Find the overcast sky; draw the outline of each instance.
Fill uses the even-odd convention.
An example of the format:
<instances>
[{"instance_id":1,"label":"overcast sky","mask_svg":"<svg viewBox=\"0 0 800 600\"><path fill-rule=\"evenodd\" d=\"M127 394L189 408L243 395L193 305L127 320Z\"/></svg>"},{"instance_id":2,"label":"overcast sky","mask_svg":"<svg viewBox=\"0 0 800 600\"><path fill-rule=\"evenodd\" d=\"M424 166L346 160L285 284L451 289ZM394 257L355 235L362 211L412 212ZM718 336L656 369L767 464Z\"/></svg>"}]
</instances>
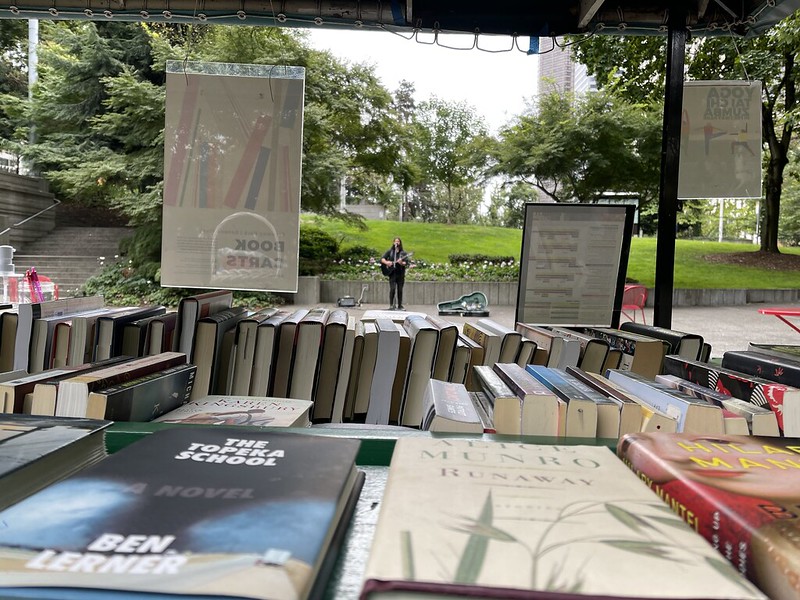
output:
<instances>
[{"instance_id":1,"label":"overcast sky","mask_svg":"<svg viewBox=\"0 0 800 600\"><path fill-rule=\"evenodd\" d=\"M441 44L463 48L470 48L475 40L473 35L440 35L438 46L432 34L420 34L419 39L403 39L410 34L399 35L381 31L316 29L308 28L309 42L314 48L330 50L335 56L353 63L373 64L383 84L393 93L402 79L414 82L417 102L434 96L451 101L466 101L485 119L490 129L495 130L512 117L524 111L526 103L536 93L537 57L528 55L516 48L508 52L488 52L476 49L462 50L444 48ZM505 36L479 36L478 47L495 50L512 48L513 38ZM526 39L519 39L519 45L524 48L527 43Z\"/></svg>"}]
</instances>

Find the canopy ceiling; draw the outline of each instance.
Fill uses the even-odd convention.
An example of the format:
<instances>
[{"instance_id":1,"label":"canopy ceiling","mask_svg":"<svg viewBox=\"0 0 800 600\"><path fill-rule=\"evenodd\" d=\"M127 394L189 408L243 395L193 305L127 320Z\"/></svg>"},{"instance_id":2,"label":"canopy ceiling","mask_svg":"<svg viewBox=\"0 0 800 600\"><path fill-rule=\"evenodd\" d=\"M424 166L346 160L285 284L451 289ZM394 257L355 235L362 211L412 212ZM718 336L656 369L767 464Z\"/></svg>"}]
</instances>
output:
<instances>
[{"instance_id":1,"label":"canopy ceiling","mask_svg":"<svg viewBox=\"0 0 800 600\"><path fill-rule=\"evenodd\" d=\"M188 20L234 24L303 27L385 28L395 31L432 31L529 36L534 37L592 32L607 34L665 34L670 10L686 14L686 26L693 35L724 35L749 36L758 35L800 7L800 0L774 0L762 1L740 0L688 0L683 3L658 0L624 0L617 2L598 0L495 0L491 2L473 0L146 0L0 0L0 18L153 20L183 22Z\"/></svg>"}]
</instances>

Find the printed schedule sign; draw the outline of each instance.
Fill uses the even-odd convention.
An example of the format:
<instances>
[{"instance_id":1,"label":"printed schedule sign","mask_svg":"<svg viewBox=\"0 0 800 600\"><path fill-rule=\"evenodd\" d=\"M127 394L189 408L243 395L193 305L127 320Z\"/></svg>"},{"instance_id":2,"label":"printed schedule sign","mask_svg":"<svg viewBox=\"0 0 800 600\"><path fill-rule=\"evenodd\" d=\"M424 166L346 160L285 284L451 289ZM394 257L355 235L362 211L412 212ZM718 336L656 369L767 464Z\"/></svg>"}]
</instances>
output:
<instances>
[{"instance_id":1,"label":"printed schedule sign","mask_svg":"<svg viewBox=\"0 0 800 600\"><path fill-rule=\"evenodd\" d=\"M760 198L762 181L761 172L762 161L761 128L761 82L731 81L698 81L684 83L679 170L678 197L683 199L740 198Z\"/></svg>"},{"instance_id":2,"label":"printed schedule sign","mask_svg":"<svg viewBox=\"0 0 800 600\"><path fill-rule=\"evenodd\" d=\"M586 204L532 204L526 204L516 316L516 321L540 325L587 326L617 327L628 261L634 209L632 205Z\"/></svg>"},{"instance_id":3,"label":"printed schedule sign","mask_svg":"<svg viewBox=\"0 0 800 600\"><path fill-rule=\"evenodd\" d=\"M167 61L162 252L162 286L177 287L297 292L298 278L299 219L304 85L305 70L301 67Z\"/></svg>"}]
</instances>

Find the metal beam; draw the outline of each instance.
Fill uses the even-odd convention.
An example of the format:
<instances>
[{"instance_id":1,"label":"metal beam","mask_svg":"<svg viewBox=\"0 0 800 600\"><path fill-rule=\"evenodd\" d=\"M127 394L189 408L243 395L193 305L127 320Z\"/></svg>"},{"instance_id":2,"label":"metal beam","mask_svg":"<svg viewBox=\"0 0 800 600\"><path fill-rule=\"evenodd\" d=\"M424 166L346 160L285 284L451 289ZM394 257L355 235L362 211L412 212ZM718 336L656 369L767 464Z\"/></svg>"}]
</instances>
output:
<instances>
[{"instance_id":1,"label":"metal beam","mask_svg":"<svg viewBox=\"0 0 800 600\"><path fill-rule=\"evenodd\" d=\"M654 325L670 329L672 317L672 299L673 293L678 201L677 197L680 148L680 137L686 40L687 34L685 13L679 10L672 10L669 17L664 114L663 114L661 172L658 218L655 278Z\"/></svg>"},{"instance_id":2,"label":"metal beam","mask_svg":"<svg viewBox=\"0 0 800 600\"><path fill-rule=\"evenodd\" d=\"M582 29L586 28L591 20L599 9L603 4L605 0L581 0L578 18L578 28Z\"/></svg>"}]
</instances>

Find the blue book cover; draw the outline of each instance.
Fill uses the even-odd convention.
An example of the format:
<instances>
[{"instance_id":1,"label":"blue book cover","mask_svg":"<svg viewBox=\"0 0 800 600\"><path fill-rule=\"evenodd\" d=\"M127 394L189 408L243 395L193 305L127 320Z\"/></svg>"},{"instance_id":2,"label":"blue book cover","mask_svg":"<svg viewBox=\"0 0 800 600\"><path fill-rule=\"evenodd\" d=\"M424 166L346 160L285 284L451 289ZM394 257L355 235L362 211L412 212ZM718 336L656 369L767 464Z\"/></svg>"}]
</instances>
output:
<instances>
[{"instance_id":1,"label":"blue book cover","mask_svg":"<svg viewBox=\"0 0 800 600\"><path fill-rule=\"evenodd\" d=\"M135 442L102 461L0 512L0 597L40 598L145 597L207 597L282 599L315 597L329 570L363 482L363 474L354 467L359 441L298 434L267 432L238 427L177 427L157 431Z\"/></svg>"}]
</instances>

